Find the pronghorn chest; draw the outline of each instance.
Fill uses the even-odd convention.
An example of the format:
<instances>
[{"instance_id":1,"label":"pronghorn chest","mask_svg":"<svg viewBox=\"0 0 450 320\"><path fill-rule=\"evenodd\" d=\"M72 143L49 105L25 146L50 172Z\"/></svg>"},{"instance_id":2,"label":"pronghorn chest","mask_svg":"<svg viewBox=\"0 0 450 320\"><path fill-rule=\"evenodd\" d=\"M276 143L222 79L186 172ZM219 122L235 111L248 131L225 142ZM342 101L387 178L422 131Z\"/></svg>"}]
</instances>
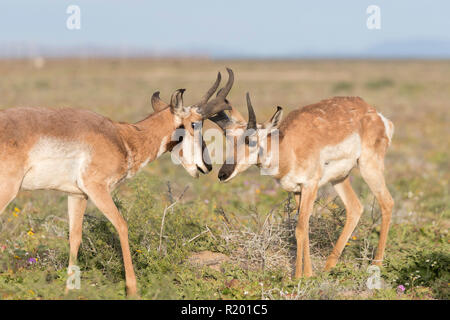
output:
<instances>
[{"instance_id":1,"label":"pronghorn chest","mask_svg":"<svg viewBox=\"0 0 450 320\"><path fill-rule=\"evenodd\" d=\"M126 173L123 178L126 179L124 178L128 179L133 177L143 168L149 163L150 159L150 156L142 161L137 162L133 162L131 165L129 163Z\"/></svg>"},{"instance_id":2,"label":"pronghorn chest","mask_svg":"<svg viewBox=\"0 0 450 320\"><path fill-rule=\"evenodd\" d=\"M47 189L58 190L71 193L82 193L82 174L90 161L90 152L88 147L78 142L69 142L51 138L41 138L31 149L28 155L28 169L24 177L21 188L26 190Z\"/></svg>"},{"instance_id":3,"label":"pronghorn chest","mask_svg":"<svg viewBox=\"0 0 450 320\"><path fill-rule=\"evenodd\" d=\"M278 179L278 180L281 185L283 189L289 192L301 192L301 188L303 183L305 183L307 180L304 170L303 170L296 168L292 169L285 175L280 179Z\"/></svg>"},{"instance_id":4,"label":"pronghorn chest","mask_svg":"<svg viewBox=\"0 0 450 320\"><path fill-rule=\"evenodd\" d=\"M128 155L126 161L126 170L123 176L119 179L118 183L126 179L132 178L150 162L158 158L167 151L167 144L170 140L170 136L168 135L163 137L159 145L149 149L144 152L138 153L135 150L134 152L130 149L129 145L125 143L125 147Z\"/></svg>"}]
</instances>

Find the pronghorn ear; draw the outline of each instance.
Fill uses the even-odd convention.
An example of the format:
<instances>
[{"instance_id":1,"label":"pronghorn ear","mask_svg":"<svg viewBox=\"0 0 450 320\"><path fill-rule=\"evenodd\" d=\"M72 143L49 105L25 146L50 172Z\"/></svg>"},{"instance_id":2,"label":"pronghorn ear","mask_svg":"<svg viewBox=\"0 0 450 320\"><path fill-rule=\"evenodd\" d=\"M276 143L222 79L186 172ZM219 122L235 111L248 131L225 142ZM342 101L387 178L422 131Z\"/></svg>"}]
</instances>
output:
<instances>
[{"instance_id":1,"label":"pronghorn ear","mask_svg":"<svg viewBox=\"0 0 450 320\"><path fill-rule=\"evenodd\" d=\"M161 111L169 106L168 104L161 100L159 91L157 91L152 95L151 100L152 108L153 108L155 112Z\"/></svg>"},{"instance_id":2,"label":"pronghorn ear","mask_svg":"<svg viewBox=\"0 0 450 320\"><path fill-rule=\"evenodd\" d=\"M182 115L184 110L183 109L183 94L185 90L186 89L178 89L172 94L171 99L170 108L172 112L173 113L177 115Z\"/></svg>"},{"instance_id":3,"label":"pronghorn ear","mask_svg":"<svg viewBox=\"0 0 450 320\"><path fill-rule=\"evenodd\" d=\"M266 121L263 125L264 128L267 129L277 128L279 125L280 124L283 112L283 111L282 107L278 106L277 105L277 109L273 116L272 116L270 120Z\"/></svg>"}]
</instances>

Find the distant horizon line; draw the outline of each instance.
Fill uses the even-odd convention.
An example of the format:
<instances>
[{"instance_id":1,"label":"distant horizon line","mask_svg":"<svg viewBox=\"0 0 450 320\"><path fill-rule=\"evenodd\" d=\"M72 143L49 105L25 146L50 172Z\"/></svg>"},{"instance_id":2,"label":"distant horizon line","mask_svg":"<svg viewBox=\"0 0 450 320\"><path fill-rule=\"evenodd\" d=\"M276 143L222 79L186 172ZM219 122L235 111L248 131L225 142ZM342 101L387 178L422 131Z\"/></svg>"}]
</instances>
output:
<instances>
[{"instance_id":1,"label":"distant horizon line","mask_svg":"<svg viewBox=\"0 0 450 320\"><path fill-rule=\"evenodd\" d=\"M0 44L0 59L27 59L41 57L49 59L54 58L146 58L160 59L165 58L171 59L180 58L222 60L228 59L233 60L269 60L328 59L368 59L381 60L392 59L396 60L403 59L412 59L431 60L450 59L450 41L444 41L431 45L422 45L418 42L411 41L406 43L382 43L377 46L356 52L326 52L314 50L283 53L273 53L239 52L225 48L203 48L199 47L185 48L170 48L166 49L132 45L111 45L87 43L83 44L63 45L41 44L30 42L13 42Z\"/></svg>"},{"instance_id":2,"label":"distant horizon line","mask_svg":"<svg viewBox=\"0 0 450 320\"><path fill-rule=\"evenodd\" d=\"M347 55L343 54L335 55L327 55L323 54L311 55L275 55L271 56L249 55L223 55L219 56L195 54L176 54L154 55L149 54L127 55L118 55L112 54L63 54L59 55L51 54L8 56L0 54L0 61L15 60L31 60L36 59L59 60L108 59L117 60L137 60L141 59L156 60L209 60L213 61L230 60L238 60L242 61L249 60L273 61L294 60L431 60L450 60L450 55L435 56L433 55Z\"/></svg>"}]
</instances>

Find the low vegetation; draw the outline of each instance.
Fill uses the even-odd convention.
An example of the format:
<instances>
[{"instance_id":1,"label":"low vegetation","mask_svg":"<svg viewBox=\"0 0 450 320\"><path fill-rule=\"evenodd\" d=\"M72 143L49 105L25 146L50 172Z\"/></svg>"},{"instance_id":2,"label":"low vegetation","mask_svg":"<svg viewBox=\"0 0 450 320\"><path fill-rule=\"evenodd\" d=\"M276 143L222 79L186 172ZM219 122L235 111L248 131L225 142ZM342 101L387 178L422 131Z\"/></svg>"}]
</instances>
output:
<instances>
[{"instance_id":1,"label":"low vegetation","mask_svg":"<svg viewBox=\"0 0 450 320\"><path fill-rule=\"evenodd\" d=\"M283 61L274 62L250 61L217 62L200 60L172 61L139 60L69 61L49 61L39 70L29 61L0 62L0 104L1 108L26 105L83 107L94 110L117 120L135 121L150 111L149 96L158 89L166 98L175 87L187 87L186 100L196 101L218 70L230 65L236 72L236 84L229 97L231 102L243 111L244 91L251 91L258 114L269 116L278 103L288 110L337 94L358 94L393 121L396 127L394 139L386 160L386 175L389 188L396 202L384 263L381 269L381 289L369 289L366 282L372 274L368 271L378 240L380 213L378 205L355 169L351 183L365 207L365 211L336 268L330 273L322 272L324 263L344 224L345 215L342 203L331 188L323 188L320 192L311 221L311 249L315 275L308 279L292 280L295 247L294 230L297 217L293 199L270 178L261 176L255 167L225 185L218 182L216 171L197 180L191 179L181 167L172 165L169 154L151 164L132 180L122 185L114 194L115 202L128 222L130 243L140 294L143 299L449 299L450 268L449 207L449 131L450 62ZM88 207L83 226L83 237L78 264L81 270L81 289L63 294L67 278L68 248L67 200L64 194L48 191L24 192L8 206L0 217L0 299L125 299L124 273L118 237L112 226L91 203Z\"/></svg>"}]
</instances>

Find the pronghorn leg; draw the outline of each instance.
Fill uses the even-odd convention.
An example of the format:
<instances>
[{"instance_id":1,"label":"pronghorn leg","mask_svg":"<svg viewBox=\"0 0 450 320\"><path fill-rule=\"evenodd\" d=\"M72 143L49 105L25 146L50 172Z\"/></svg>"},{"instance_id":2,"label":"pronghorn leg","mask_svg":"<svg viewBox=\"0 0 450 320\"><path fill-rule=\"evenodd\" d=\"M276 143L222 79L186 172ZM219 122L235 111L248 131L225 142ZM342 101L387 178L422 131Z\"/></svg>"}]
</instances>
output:
<instances>
[{"instance_id":1,"label":"pronghorn leg","mask_svg":"<svg viewBox=\"0 0 450 320\"><path fill-rule=\"evenodd\" d=\"M305 235L305 239L303 247L304 257L304 273L302 273L306 276L312 276L313 274L311 261L310 256L309 235L309 222L307 225L307 231ZM301 192L296 193L295 192L294 195L297 206L297 210L298 216L300 216L299 211L300 213L301 193Z\"/></svg>"},{"instance_id":2,"label":"pronghorn leg","mask_svg":"<svg viewBox=\"0 0 450 320\"><path fill-rule=\"evenodd\" d=\"M360 218L363 211L363 207L360 202L351 185L349 177L346 177L344 180L333 184L334 188L342 200L345 206L346 212L346 221L343 230L326 262L325 270L329 270L335 266L349 238L353 232Z\"/></svg>"},{"instance_id":3,"label":"pronghorn leg","mask_svg":"<svg viewBox=\"0 0 450 320\"><path fill-rule=\"evenodd\" d=\"M8 205L17 195L20 188L21 182L21 180L19 179L7 177L2 177L3 182L0 182L0 214L3 212Z\"/></svg>"},{"instance_id":4,"label":"pronghorn leg","mask_svg":"<svg viewBox=\"0 0 450 320\"><path fill-rule=\"evenodd\" d=\"M381 266L382 264L390 223L394 201L385 184L384 171L384 165L383 160L377 157L366 157L360 160L360 169L362 176L375 196L381 208L382 220L381 224L380 237L377 250L375 257L374 264Z\"/></svg>"},{"instance_id":5,"label":"pronghorn leg","mask_svg":"<svg viewBox=\"0 0 450 320\"><path fill-rule=\"evenodd\" d=\"M121 245L124 264L126 281L127 295L132 297L137 295L137 288L136 279L132 263L128 238L128 229L126 221L124 220L114 203L110 195L106 186L97 184L86 185L87 195L94 203L98 208L108 219L113 225L118 232Z\"/></svg>"},{"instance_id":6,"label":"pronghorn leg","mask_svg":"<svg viewBox=\"0 0 450 320\"><path fill-rule=\"evenodd\" d=\"M300 209L301 193L302 192L295 192L294 194L294 198L296 202L296 205L297 215L299 215Z\"/></svg>"},{"instance_id":7,"label":"pronghorn leg","mask_svg":"<svg viewBox=\"0 0 450 320\"><path fill-rule=\"evenodd\" d=\"M318 186L315 182L313 185L306 185L302 187L301 197L296 195L296 200L300 198L299 215L295 233L297 242L297 255L296 262L295 277L298 278L304 275L308 277L312 275L312 268L310 256L309 243L309 219L312 212L315 199L316 199ZM304 272L303 271L303 256L305 261Z\"/></svg>"},{"instance_id":8,"label":"pronghorn leg","mask_svg":"<svg viewBox=\"0 0 450 320\"><path fill-rule=\"evenodd\" d=\"M82 227L83 219L87 203L87 197L83 195L69 195L68 198L69 231L70 254L69 259L69 268L76 263L78 252L82 237Z\"/></svg>"}]
</instances>

